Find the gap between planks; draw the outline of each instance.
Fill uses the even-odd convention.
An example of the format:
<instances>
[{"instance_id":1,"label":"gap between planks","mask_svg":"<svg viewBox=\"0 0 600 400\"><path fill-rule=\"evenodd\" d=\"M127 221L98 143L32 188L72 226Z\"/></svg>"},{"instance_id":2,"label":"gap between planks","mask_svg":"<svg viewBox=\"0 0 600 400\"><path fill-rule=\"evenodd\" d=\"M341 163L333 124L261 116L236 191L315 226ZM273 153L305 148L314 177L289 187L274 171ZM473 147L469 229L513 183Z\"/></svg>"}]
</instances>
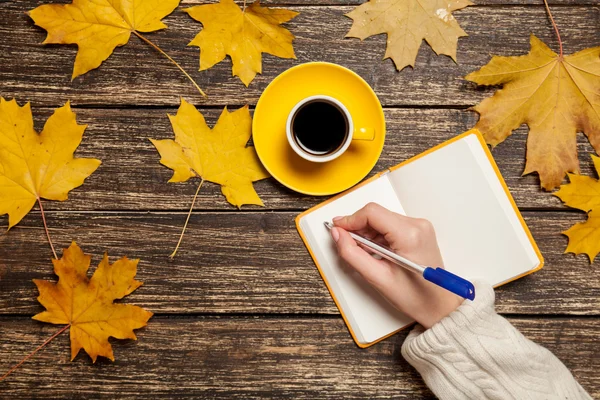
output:
<instances>
[{"instance_id":1,"label":"gap between planks","mask_svg":"<svg viewBox=\"0 0 600 400\"><path fill-rule=\"evenodd\" d=\"M71 103L71 109L94 110L148 110L159 111L163 110L168 112L177 111L179 105L149 105L119 104L113 105L105 103L87 103L79 105L75 103ZM440 110L462 110L467 111L477 104L463 105L433 104L389 104L381 106L384 110L405 109ZM195 106L202 110L222 110L226 105L197 103ZM226 107L242 107L248 105L250 110L255 111L256 104L238 103L228 103ZM51 111L57 107L45 105L34 109Z\"/></svg>"},{"instance_id":2,"label":"gap between planks","mask_svg":"<svg viewBox=\"0 0 600 400\"><path fill-rule=\"evenodd\" d=\"M78 210L45 210L45 215L54 214L121 214L144 215L152 214L163 215L174 215L188 214L189 209L174 210L152 209L144 210L126 209L108 210L100 209ZM192 214L205 213L210 213L233 214L237 213L246 215L250 214L289 213L301 213L307 210L306 208L285 208L257 210L258 209L239 209L235 208L229 209L212 209L194 208ZM519 212L563 213L578 214L588 214L583 211L573 208L535 207L520 207ZM27 214L39 216L40 210L33 210ZM324 202L335 195L322 197ZM19 226L17 224L13 229ZM549 191L548 195L552 195Z\"/></svg>"},{"instance_id":3,"label":"gap between planks","mask_svg":"<svg viewBox=\"0 0 600 400\"><path fill-rule=\"evenodd\" d=\"M342 3L338 2L321 2L317 3L297 2L275 2L261 1L261 5L271 8L288 8L292 7L297 8L318 8L322 7L326 8L339 7L348 7L359 6L367 2L367 0L362 1L350 1ZM468 7L471 8L512 8L516 7L539 8L545 8L544 3L507 3L499 4L473 4ZM577 4L554 3L550 2L547 4L551 7L572 8L594 7L599 4L595 2L584 2ZM181 7L189 7L204 4L199 1L181 1ZM236 3L242 4L241 0L236 0ZM180 9L176 9L175 12L182 10Z\"/></svg>"},{"instance_id":4,"label":"gap between planks","mask_svg":"<svg viewBox=\"0 0 600 400\"><path fill-rule=\"evenodd\" d=\"M187 319L200 320L256 320L260 319L271 320L287 320L291 319L300 320L336 320L341 319L341 314L309 313L191 313L187 314L181 313L154 313L152 319L168 320L173 319L183 320ZM550 320L554 321L569 320L600 320L600 314L585 315L569 314L534 314L512 313L497 313L503 317L509 319ZM5 321L27 320L31 319L32 315L26 314L0 314L0 322Z\"/></svg>"}]
</instances>

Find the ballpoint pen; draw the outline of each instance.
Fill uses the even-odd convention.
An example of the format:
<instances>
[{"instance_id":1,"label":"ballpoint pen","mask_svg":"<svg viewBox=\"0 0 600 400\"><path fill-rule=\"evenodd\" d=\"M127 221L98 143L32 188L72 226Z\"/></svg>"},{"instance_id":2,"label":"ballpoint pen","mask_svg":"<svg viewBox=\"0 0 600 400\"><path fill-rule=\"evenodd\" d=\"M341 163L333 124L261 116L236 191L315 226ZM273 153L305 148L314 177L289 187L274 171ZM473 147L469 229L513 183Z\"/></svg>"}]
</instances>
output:
<instances>
[{"instance_id":1,"label":"ballpoint pen","mask_svg":"<svg viewBox=\"0 0 600 400\"><path fill-rule=\"evenodd\" d=\"M410 271L423 276L423 278L449 291L466 299L474 300L475 296L475 289L472 283L439 267L435 268L427 266L423 266L407 259L395 253L390 249L380 245L352 232L348 232L351 237L362 247L368 251L396 264ZM332 223L325 221L324 224L327 229L330 230L335 227Z\"/></svg>"}]
</instances>

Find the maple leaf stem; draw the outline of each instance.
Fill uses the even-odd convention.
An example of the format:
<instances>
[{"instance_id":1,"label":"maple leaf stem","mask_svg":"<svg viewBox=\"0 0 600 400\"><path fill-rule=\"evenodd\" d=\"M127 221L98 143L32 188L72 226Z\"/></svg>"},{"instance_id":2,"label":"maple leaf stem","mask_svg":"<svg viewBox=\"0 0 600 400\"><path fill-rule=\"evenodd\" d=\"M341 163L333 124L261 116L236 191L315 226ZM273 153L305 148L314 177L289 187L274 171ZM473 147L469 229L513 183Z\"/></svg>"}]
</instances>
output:
<instances>
[{"instance_id":1,"label":"maple leaf stem","mask_svg":"<svg viewBox=\"0 0 600 400\"><path fill-rule=\"evenodd\" d=\"M548 4L547 0L544 0L545 7L557 36L558 43L559 43L560 56L562 59L563 53L563 45L559 31L556 23L553 17Z\"/></svg>"},{"instance_id":2,"label":"maple leaf stem","mask_svg":"<svg viewBox=\"0 0 600 400\"><path fill-rule=\"evenodd\" d=\"M0 381L4 380L4 379L18 368L30 358L34 355L51 341L62 333L72 325L68 324L62 328L43 343L39 346L32 352L22 359L19 363L14 366L6 373L1 377L0 376Z\"/></svg>"},{"instance_id":3,"label":"maple leaf stem","mask_svg":"<svg viewBox=\"0 0 600 400\"><path fill-rule=\"evenodd\" d=\"M201 179L201 181L194 196L191 206L189 211L183 228L178 242L173 252L170 256L172 260L175 256L179 248L181 243L190 218L192 213L193 208L197 197L201 187L202 187L204 180L205 179Z\"/></svg>"},{"instance_id":4,"label":"maple leaf stem","mask_svg":"<svg viewBox=\"0 0 600 400\"><path fill-rule=\"evenodd\" d=\"M246 0L243 0L243 7L242 11L244 12L246 8Z\"/></svg>"},{"instance_id":5,"label":"maple leaf stem","mask_svg":"<svg viewBox=\"0 0 600 400\"><path fill-rule=\"evenodd\" d=\"M189 74L171 57L159 47L152 42L144 36L134 30L133 33L136 35L163 55L169 60L187 77L200 93L204 97L208 97L199 86Z\"/></svg>"},{"instance_id":6,"label":"maple leaf stem","mask_svg":"<svg viewBox=\"0 0 600 400\"><path fill-rule=\"evenodd\" d=\"M46 221L44 210L41 201L42 200L38 197L37 199L40 209L43 222L46 235L51 248L55 259L58 259L57 254L53 245L49 232Z\"/></svg>"}]
</instances>

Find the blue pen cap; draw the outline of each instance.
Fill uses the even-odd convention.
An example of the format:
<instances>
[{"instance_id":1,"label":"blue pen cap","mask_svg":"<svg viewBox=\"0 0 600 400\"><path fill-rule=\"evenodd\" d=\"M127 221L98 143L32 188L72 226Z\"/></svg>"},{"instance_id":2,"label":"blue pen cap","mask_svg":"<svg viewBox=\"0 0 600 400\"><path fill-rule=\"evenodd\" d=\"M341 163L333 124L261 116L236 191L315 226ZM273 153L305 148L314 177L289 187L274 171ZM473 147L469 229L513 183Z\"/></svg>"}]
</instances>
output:
<instances>
[{"instance_id":1,"label":"blue pen cap","mask_svg":"<svg viewBox=\"0 0 600 400\"><path fill-rule=\"evenodd\" d=\"M470 282L442 268L435 268L427 267L423 273L423 277L427 280L460 296L466 299L474 300L475 296L475 290L474 285Z\"/></svg>"}]
</instances>

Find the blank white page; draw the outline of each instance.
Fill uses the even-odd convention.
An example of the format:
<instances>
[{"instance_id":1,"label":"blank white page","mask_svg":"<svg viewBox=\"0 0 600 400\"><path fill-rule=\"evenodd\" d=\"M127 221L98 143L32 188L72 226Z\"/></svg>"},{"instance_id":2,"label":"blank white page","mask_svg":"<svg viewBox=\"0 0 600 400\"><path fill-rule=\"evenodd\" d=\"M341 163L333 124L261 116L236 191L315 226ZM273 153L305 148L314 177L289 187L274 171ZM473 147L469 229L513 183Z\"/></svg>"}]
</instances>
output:
<instances>
[{"instance_id":1,"label":"blank white page","mask_svg":"<svg viewBox=\"0 0 600 400\"><path fill-rule=\"evenodd\" d=\"M328 230L324 226L324 221L330 221L336 216L352 214L370 202L375 202L389 209L399 213L405 213L386 175L367 184L349 193L344 196L321 207L301 218L300 226L305 235L323 273L359 342L370 343L414 321L396 310L373 288L339 258L333 241Z\"/></svg>"},{"instance_id":2,"label":"blank white page","mask_svg":"<svg viewBox=\"0 0 600 400\"><path fill-rule=\"evenodd\" d=\"M534 268L539 265L539 259L524 230L477 136L473 134L450 144L403 166L389 174L390 180L405 211L408 216L428 219L433 223L446 269L469 279L481 278L493 285L500 284Z\"/></svg>"}]
</instances>

